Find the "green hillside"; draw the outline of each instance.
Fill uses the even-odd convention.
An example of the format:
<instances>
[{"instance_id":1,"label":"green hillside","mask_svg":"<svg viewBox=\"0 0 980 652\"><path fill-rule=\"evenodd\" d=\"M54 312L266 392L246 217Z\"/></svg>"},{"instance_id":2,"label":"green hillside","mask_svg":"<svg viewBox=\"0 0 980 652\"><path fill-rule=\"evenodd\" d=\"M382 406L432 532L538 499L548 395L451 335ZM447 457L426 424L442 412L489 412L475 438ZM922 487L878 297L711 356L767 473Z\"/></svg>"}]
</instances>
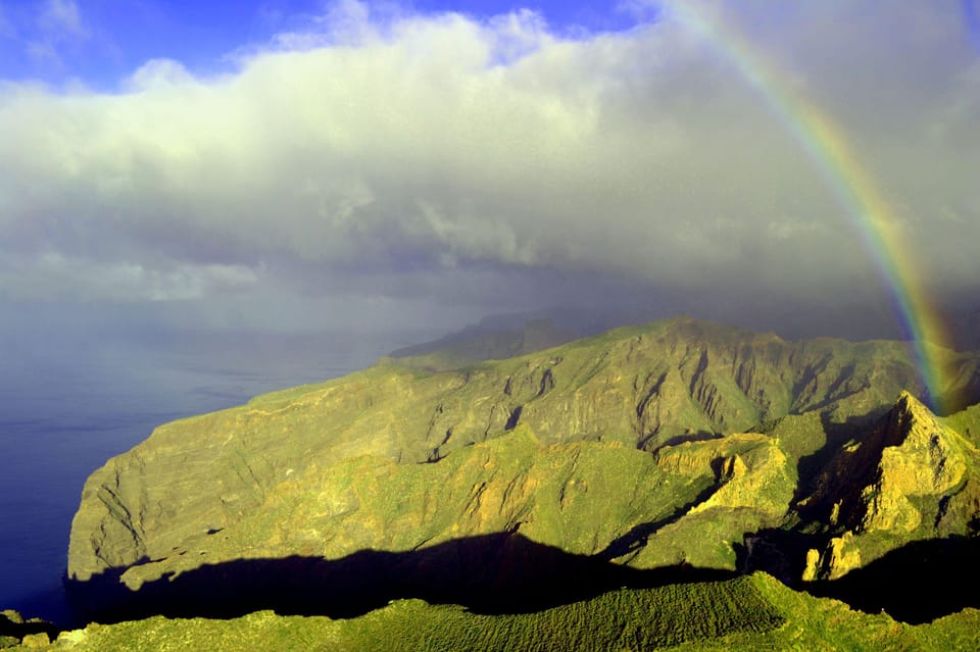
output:
<instances>
[{"instance_id":1,"label":"green hillside","mask_svg":"<svg viewBox=\"0 0 980 652\"><path fill-rule=\"evenodd\" d=\"M541 614L599 600L610 590L666 591L759 568L818 595L840 596L873 612L885 607L906 620L921 623L978 603L945 562L943 550L969 556L975 547L980 500L977 408L938 418L916 397L918 378L905 343L822 340L791 342L686 318L615 331L514 358L429 369L430 356L390 360L344 378L260 396L241 407L165 424L132 451L111 460L88 479L72 528L68 567L73 595L92 618L115 621L152 615L240 617L266 608L299 615L355 616L363 623L390 600L414 598L473 609L498 624L508 608ZM868 578L902 573L901 564L930 569L915 582L952 581L948 597L929 608L916 606L916 582L882 595ZM945 352L963 386L947 389L963 396L978 376L978 356ZM917 554L940 560L922 565Z\"/></svg>"}]
</instances>

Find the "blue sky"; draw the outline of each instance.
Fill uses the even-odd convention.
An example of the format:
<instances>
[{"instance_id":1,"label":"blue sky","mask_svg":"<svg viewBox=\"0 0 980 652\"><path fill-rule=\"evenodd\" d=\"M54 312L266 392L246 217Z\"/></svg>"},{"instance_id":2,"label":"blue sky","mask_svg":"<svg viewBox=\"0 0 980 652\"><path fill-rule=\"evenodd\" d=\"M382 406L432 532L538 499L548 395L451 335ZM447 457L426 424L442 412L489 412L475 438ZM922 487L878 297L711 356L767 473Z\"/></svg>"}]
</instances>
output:
<instances>
[{"instance_id":1,"label":"blue sky","mask_svg":"<svg viewBox=\"0 0 980 652\"><path fill-rule=\"evenodd\" d=\"M189 68L206 72L222 66L225 55L246 44L264 41L290 21L316 9L314 2L216 2L136 0L57 0L41 2L37 0L6 0L0 4L7 22L6 38L1 41L0 72L4 77L18 79L41 79L59 82L77 78L92 86L109 87L150 59L167 58L182 61Z\"/></svg>"},{"instance_id":2,"label":"blue sky","mask_svg":"<svg viewBox=\"0 0 980 652\"><path fill-rule=\"evenodd\" d=\"M202 74L227 71L235 66L229 58L242 49L260 47L279 33L307 27L330 6L323 0L237 0L231 1L161 0L3 0L0 4L0 78L19 80L40 80L58 85L77 81L93 88L111 90L147 60L165 58L179 61L190 70ZM452 11L483 19L527 8L540 14L555 30L564 32L625 30L637 24L637 15L613 2L541 0L530 2L491 0L461 3L442 0L417 0L403 3L369 3L380 13L395 11L431 14Z\"/></svg>"},{"instance_id":3,"label":"blue sky","mask_svg":"<svg viewBox=\"0 0 980 652\"><path fill-rule=\"evenodd\" d=\"M890 314L881 280L849 216L750 78L732 60L732 49L670 10L677 0L622 2L382 2L337 1L167 2L160 0L0 0L0 295L0 321L12 306L44 306L21 314L51 315L51 304L89 316L140 310L194 327L311 328L445 319L454 323L492 313L565 303L600 304L613 294L652 304L673 296L745 317L762 301L789 314L871 304ZM897 225L916 246L929 284L944 296L980 303L980 262L973 243L980 241L980 56L977 0L842 1L808 0L777 5L753 0L684 0L684 6L744 43L780 94L806 98L836 123L891 206Z\"/></svg>"}]
</instances>

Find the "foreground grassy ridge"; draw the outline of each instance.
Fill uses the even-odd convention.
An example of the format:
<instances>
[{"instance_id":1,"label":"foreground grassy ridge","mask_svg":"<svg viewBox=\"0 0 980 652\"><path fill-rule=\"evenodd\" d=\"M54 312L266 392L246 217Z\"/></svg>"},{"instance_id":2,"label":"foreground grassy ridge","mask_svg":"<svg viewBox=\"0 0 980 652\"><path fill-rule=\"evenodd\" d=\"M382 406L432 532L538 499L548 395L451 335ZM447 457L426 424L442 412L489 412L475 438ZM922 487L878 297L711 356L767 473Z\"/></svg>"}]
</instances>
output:
<instances>
[{"instance_id":1,"label":"foreground grassy ridge","mask_svg":"<svg viewBox=\"0 0 980 652\"><path fill-rule=\"evenodd\" d=\"M756 589L768 603L774 605L785 620L781 626L764 632L738 631L714 639L685 643L673 649L687 651L713 651L804 650L809 652L847 650L859 651L908 650L945 652L980 649L980 610L970 609L938 619L931 623L914 626L897 622L885 614L871 615L852 610L842 602L814 597L788 588L770 576L758 573L751 578Z\"/></svg>"},{"instance_id":2,"label":"foreground grassy ridge","mask_svg":"<svg viewBox=\"0 0 980 652\"><path fill-rule=\"evenodd\" d=\"M437 651L476 650L643 650L695 640L705 640L738 631L765 631L781 624L780 614L762 597L749 577L730 581L671 585L653 589L612 591L593 599L530 614L488 616L469 613L457 607L428 605L420 600L399 601L360 618L344 621L321 618L279 617L264 611L234 621L182 620L169 621L161 617L111 626L91 626L83 633L69 633L55 645L95 650L243 649L416 650Z\"/></svg>"},{"instance_id":3,"label":"foreground grassy ridge","mask_svg":"<svg viewBox=\"0 0 980 652\"><path fill-rule=\"evenodd\" d=\"M622 589L588 600L535 613L491 616L473 614L453 606L431 606L417 600L400 601L354 620L332 620L321 617L279 617L267 610L229 621L197 619L171 620L160 617L108 626L91 625L84 630L63 633L51 649L96 650L333 650L451 651L466 650L653 650L677 646L685 650L742 650L787 649L812 650L873 650L906 649L947 651L977 649L980 612L971 609L916 628L901 624L884 615L872 616L851 611L842 603L794 592L767 575L758 574L731 580L645 589Z\"/></svg>"}]
</instances>

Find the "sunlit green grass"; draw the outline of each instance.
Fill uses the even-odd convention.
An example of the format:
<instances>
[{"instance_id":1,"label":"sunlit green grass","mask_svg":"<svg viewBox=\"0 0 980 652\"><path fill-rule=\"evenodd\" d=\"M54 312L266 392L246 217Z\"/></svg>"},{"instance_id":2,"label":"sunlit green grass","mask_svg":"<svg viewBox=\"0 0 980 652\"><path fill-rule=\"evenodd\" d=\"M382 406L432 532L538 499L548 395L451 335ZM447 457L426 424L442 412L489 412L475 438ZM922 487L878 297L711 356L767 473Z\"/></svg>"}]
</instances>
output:
<instances>
[{"instance_id":1,"label":"sunlit green grass","mask_svg":"<svg viewBox=\"0 0 980 652\"><path fill-rule=\"evenodd\" d=\"M160 617L108 626L90 625L86 630L67 633L55 646L80 650L329 650L346 651L375 650L407 651L548 650L651 650L678 646L685 650L736 650L792 649L805 650L956 650L977 649L980 613L973 609L917 627L900 624L885 615L860 614L839 602L792 591L767 575L758 574L725 581L670 585L651 589L619 589L591 599L530 614L478 615L453 606L432 606L418 600L404 600L352 620L332 620L322 617L281 617L266 611L227 621L198 619L172 620Z\"/></svg>"}]
</instances>

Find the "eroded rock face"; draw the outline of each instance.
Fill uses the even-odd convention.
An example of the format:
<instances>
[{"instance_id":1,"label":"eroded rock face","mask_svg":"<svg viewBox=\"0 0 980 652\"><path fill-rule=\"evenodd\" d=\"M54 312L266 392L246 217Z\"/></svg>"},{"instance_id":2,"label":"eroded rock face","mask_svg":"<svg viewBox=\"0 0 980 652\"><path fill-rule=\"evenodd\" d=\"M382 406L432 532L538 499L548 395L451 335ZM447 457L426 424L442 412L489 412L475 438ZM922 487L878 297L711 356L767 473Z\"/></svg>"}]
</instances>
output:
<instances>
[{"instance_id":1,"label":"eroded rock face","mask_svg":"<svg viewBox=\"0 0 980 652\"><path fill-rule=\"evenodd\" d=\"M525 425L506 435L453 453L435 464L398 464L382 457L364 456L331 464L311 464L301 473L295 473L269 492L261 506L220 531L198 531L170 550L152 549L151 560L129 568L120 578L131 590L169 574L178 575L202 565L249 558L264 559L291 555L338 560L363 550L411 551L445 542L499 532L518 533L533 541L577 555L602 555L641 568L673 564L673 559L615 553L614 543L635 529L658 523L682 523L710 512L712 519L721 522L721 514L731 509L755 510L761 519L779 520L793 495L791 481L774 488L770 480L788 478L786 459L773 439L760 435L735 435L711 441L688 443L660 457L614 443L588 442L543 445ZM734 568L731 544L742 540L745 530L740 520L724 526L728 548L719 555L716 542L694 536L683 545L689 558L712 561L706 567ZM772 501L759 500L763 488Z\"/></svg>"},{"instance_id":2,"label":"eroded rock face","mask_svg":"<svg viewBox=\"0 0 980 652\"><path fill-rule=\"evenodd\" d=\"M903 392L895 406L865 442L845 448L813 499L827 502L830 496L841 496L833 504L828 522L841 533L831 538L825 549L809 551L804 580L837 579L910 541L971 533L971 522L980 510L977 471L980 467L980 455L971 441L941 421L911 394Z\"/></svg>"},{"instance_id":3,"label":"eroded rock face","mask_svg":"<svg viewBox=\"0 0 980 652\"><path fill-rule=\"evenodd\" d=\"M831 340L795 343L688 320L675 320L619 331L518 358L488 362L456 370L428 371L407 362L386 362L344 378L261 396L241 407L173 422L157 429L147 441L108 462L88 479L72 526L68 571L71 579L83 582L113 569L130 586L224 560L297 555L335 559L363 549L398 551L486 533L517 531L535 542L645 568L683 563L710 568L735 568L735 549L749 532L779 526L794 495L798 457L820 446L804 440L824 427L887 405L903 386L916 386L916 374L903 345L889 342L854 344ZM836 496L842 527L855 527L856 513L876 528L915 528L905 519L909 483L951 495L938 522L957 528L963 514L977 512L952 493L968 474L957 466L958 445L915 435L914 453L883 463L888 470L871 500ZM771 435L740 433L791 414ZM861 452L862 465L872 469L878 460ZM937 472L933 459L950 459Z\"/></svg>"},{"instance_id":4,"label":"eroded rock face","mask_svg":"<svg viewBox=\"0 0 980 652\"><path fill-rule=\"evenodd\" d=\"M785 517L795 489L795 461L787 456L776 439L758 434L737 434L713 441L682 444L663 450L659 460L685 468L691 459L713 455L712 464L718 479L717 484L679 518L659 529L649 537L644 547L628 562L639 567L656 567L682 564L696 567L733 570L737 567L736 550L743 542L747 534L766 528L776 527Z\"/></svg>"}]
</instances>

